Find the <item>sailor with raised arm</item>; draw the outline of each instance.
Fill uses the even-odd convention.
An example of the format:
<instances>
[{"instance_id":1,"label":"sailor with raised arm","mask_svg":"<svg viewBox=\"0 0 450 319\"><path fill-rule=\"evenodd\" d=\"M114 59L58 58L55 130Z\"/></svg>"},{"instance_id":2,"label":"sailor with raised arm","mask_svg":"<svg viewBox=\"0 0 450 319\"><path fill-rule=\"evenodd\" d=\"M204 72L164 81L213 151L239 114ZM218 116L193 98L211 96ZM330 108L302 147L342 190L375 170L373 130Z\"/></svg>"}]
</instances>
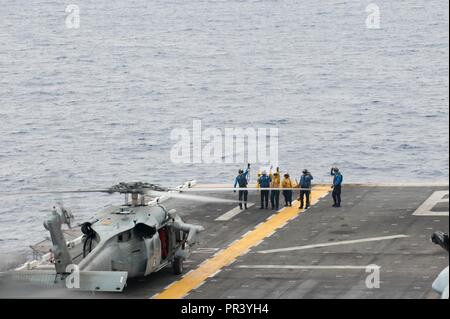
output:
<instances>
[{"instance_id":1,"label":"sailor with raised arm","mask_svg":"<svg viewBox=\"0 0 450 319\"><path fill-rule=\"evenodd\" d=\"M234 187L236 189L236 186L239 185L239 188L241 189L247 188L247 187L249 180L250 164L248 164L246 171L239 169L238 174L239 175L235 178ZM243 209L243 203L246 210L247 208L248 210L247 204L248 194L248 190L239 190L238 199L239 197L239 205L240 209ZM234 190L235 193L237 191L235 190Z\"/></svg>"}]
</instances>

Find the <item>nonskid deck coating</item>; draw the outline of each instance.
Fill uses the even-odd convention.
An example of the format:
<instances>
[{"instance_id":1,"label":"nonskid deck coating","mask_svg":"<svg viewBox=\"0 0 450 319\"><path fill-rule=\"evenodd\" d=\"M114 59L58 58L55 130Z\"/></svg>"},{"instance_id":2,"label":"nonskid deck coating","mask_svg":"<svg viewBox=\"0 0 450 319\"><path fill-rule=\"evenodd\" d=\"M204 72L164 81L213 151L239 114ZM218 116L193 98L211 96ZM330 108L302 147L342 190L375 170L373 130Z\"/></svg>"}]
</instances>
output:
<instances>
[{"instance_id":1,"label":"nonskid deck coating","mask_svg":"<svg viewBox=\"0 0 450 319\"><path fill-rule=\"evenodd\" d=\"M202 224L206 228L200 245L186 262L184 276L174 276L169 267L146 278L131 280L123 293L92 293L71 291L63 288L53 288L48 285L11 282L7 276L0 277L0 297L37 298L149 298L156 297L181 298L350 298L435 298L436 294L431 290L431 283L439 272L448 264L448 254L430 241L431 234L437 230L448 232L448 216L413 216L414 211L436 191L448 190L448 186L378 186L348 185L343 190L343 207L336 209L331 207L331 199L329 193L306 212L290 208L276 212L269 210L260 210L258 204L227 221L216 221L217 217L234 208L234 205L173 202L168 206L176 209L189 222ZM265 230L264 236L246 247L245 251L235 250L233 256L214 271L192 283L184 285L201 267L229 252L230 247L238 247L239 241L246 243L258 227L262 227L276 216L290 213L291 218L275 227L274 231ZM376 264L380 267L380 288L369 289L364 285L368 274L364 271L364 266ZM363 240L397 235L406 235L392 240L365 241ZM284 252L276 250L309 245L313 248ZM314 248L315 244L353 242L349 244L333 245ZM211 195L233 198L233 194L212 192ZM258 203L257 194L252 194L249 201ZM184 289L170 289L177 286ZM276 252L260 253L267 250Z\"/></svg>"}]
</instances>

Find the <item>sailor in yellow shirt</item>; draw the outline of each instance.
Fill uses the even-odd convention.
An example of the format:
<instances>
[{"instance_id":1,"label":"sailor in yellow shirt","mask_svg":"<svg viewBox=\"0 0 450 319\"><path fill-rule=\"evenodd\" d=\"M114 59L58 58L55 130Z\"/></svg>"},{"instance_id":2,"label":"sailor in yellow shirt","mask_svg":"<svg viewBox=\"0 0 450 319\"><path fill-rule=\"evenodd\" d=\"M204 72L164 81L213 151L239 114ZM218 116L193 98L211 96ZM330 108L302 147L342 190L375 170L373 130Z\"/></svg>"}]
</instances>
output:
<instances>
[{"instance_id":1,"label":"sailor in yellow shirt","mask_svg":"<svg viewBox=\"0 0 450 319\"><path fill-rule=\"evenodd\" d=\"M257 175L256 188L258 188L258 192L259 192L260 186L260 181L259 183L260 179L261 175L262 175L260 170L258 170Z\"/></svg>"},{"instance_id":2,"label":"sailor in yellow shirt","mask_svg":"<svg viewBox=\"0 0 450 319\"><path fill-rule=\"evenodd\" d=\"M292 188L296 187L290 178L290 177L288 173L286 173L282 182L283 194L285 201L285 206L287 207L291 207L292 205L292 198L293 192Z\"/></svg>"},{"instance_id":3,"label":"sailor in yellow shirt","mask_svg":"<svg viewBox=\"0 0 450 319\"><path fill-rule=\"evenodd\" d=\"M270 170L271 184L270 188L280 188L281 184L280 170L277 166L276 172L272 174L272 167ZM277 189L278 190L272 189L270 194L271 208L277 210L279 210L279 203L280 191L281 190Z\"/></svg>"}]
</instances>

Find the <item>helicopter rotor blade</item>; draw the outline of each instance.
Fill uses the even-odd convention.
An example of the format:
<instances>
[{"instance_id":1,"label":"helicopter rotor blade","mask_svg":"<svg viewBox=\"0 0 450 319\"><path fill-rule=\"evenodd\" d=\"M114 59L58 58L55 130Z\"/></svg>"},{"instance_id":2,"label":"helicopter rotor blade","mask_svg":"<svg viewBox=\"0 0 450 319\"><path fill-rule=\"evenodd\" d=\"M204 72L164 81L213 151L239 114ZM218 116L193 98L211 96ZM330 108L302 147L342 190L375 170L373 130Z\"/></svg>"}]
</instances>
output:
<instances>
[{"instance_id":1,"label":"helicopter rotor blade","mask_svg":"<svg viewBox=\"0 0 450 319\"><path fill-rule=\"evenodd\" d=\"M173 198L188 200L193 201L211 203L239 203L239 201L237 200L233 200L220 198L209 196L205 196L186 194L181 193L177 192L165 192L153 191L149 191L148 194L152 196L155 196L160 197L165 196Z\"/></svg>"},{"instance_id":2,"label":"helicopter rotor blade","mask_svg":"<svg viewBox=\"0 0 450 319\"><path fill-rule=\"evenodd\" d=\"M110 193L110 190L106 189L100 189L96 190L77 190L55 191L35 191L13 192L0 192L0 196L17 196L36 195L45 195L66 194L71 194L92 193Z\"/></svg>"},{"instance_id":3,"label":"helicopter rotor blade","mask_svg":"<svg viewBox=\"0 0 450 319\"><path fill-rule=\"evenodd\" d=\"M254 187L241 188L225 187L218 187L204 188L197 187L193 188L189 188L183 189L180 191L184 192L191 192L195 193L196 192L224 192L243 191L260 191L261 189L262 188ZM312 190L309 188L298 188L300 187L284 188L279 187L277 188L263 188L263 190ZM172 188L168 190L179 191L180 189Z\"/></svg>"}]
</instances>

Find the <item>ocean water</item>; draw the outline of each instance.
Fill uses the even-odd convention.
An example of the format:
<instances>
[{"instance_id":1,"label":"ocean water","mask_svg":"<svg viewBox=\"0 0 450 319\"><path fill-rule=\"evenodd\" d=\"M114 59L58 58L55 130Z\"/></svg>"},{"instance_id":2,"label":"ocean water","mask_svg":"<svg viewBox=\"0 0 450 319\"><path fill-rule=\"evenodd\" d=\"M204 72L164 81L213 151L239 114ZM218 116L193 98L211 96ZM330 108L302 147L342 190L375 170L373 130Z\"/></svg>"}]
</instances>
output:
<instances>
[{"instance_id":1,"label":"ocean water","mask_svg":"<svg viewBox=\"0 0 450 319\"><path fill-rule=\"evenodd\" d=\"M305 167L312 171L318 181L330 181L327 175L330 165L339 165L347 182L434 182L447 180L449 175L449 33L448 0L369 1L298 1L126 0L68 1L16 0L1 2L0 11L0 191L23 191L106 187L118 182L140 180L174 186L192 178L202 182L230 182L241 164L172 164L169 154L174 144L169 135L174 128L191 128L194 119L201 119L204 128L279 128L279 166L295 176ZM107 203L120 202L121 198L91 195L11 196L0 198L0 265L12 265L28 257L28 246L47 236L42 224L44 215L58 199L73 210L79 221ZM381 29L366 29L366 6L374 2L380 7ZM76 3L80 8L80 29L67 29L65 7Z\"/></svg>"}]
</instances>

